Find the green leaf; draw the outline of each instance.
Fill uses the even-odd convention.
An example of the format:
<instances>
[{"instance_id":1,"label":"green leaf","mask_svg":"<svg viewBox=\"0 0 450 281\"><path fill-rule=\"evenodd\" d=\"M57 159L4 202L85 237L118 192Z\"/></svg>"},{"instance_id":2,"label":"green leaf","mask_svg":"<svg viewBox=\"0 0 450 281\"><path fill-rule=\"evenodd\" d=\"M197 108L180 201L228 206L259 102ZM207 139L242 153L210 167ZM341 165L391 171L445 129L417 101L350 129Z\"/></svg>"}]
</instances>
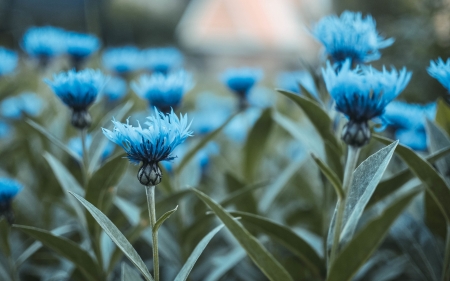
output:
<instances>
[{"instance_id":1,"label":"green leaf","mask_svg":"<svg viewBox=\"0 0 450 281\"><path fill-rule=\"evenodd\" d=\"M50 232L40 229L32 227L19 225L14 225L14 228L16 228L38 240L51 249L60 255L64 257L74 263L83 273L88 279L93 281L97 280L102 279L99 275L101 269L98 264L86 251L81 248L74 242L66 238L54 235Z\"/></svg>"},{"instance_id":2,"label":"green leaf","mask_svg":"<svg viewBox=\"0 0 450 281\"><path fill-rule=\"evenodd\" d=\"M153 231L158 231L158 230L160 227L164 222L166 220L175 212L176 212L178 208L178 204L174 209L167 212L162 215L156 222L154 228L156 229Z\"/></svg>"},{"instance_id":3,"label":"green leaf","mask_svg":"<svg viewBox=\"0 0 450 281\"><path fill-rule=\"evenodd\" d=\"M313 248L304 239L300 237L288 227L277 223L267 218L252 214L237 211L235 212L230 212L231 215L241 218L244 223L248 223L258 228L268 235L272 237L301 259L314 274L315 277L320 278L325 271L324 262Z\"/></svg>"},{"instance_id":4,"label":"green leaf","mask_svg":"<svg viewBox=\"0 0 450 281\"><path fill-rule=\"evenodd\" d=\"M222 229L224 225L222 224L215 228L206 235L197 245L182 268L177 275L174 280L175 281L186 281L192 269L200 256L203 252L206 247L213 237Z\"/></svg>"},{"instance_id":5,"label":"green leaf","mask_svg":"<svg viewBox=\"0 0 450 281\"><path fill-rule=\"evenodd\" d=\"M11 255L11 251L9 239L10 231L10 226L8 222L3 217L1 218L0 219L0 247L2 251L5 255L6 257L10 257Z\"/></svg>"},{"instance_id":6,"label":"green leaf","mask_svg":"<svg viewBox=\"0 0 450 281\"><path fill-rule=\"evenodd\" d=\"M369 200L382 177L389 163L398 144L398 141L397 141L381 149L377 152L369 157L357 167L353 174L353 179L351 187L347 195L346 203L343 220L343 229L341 233L341 240L345 239L346 242L352 238L359 220Z\"/></svg>"},{"instance_id":7,"label":"green leaf","mask_svg":"<svg viewBox=\"0 0 450 281\"><path fill-rule=\"evenodd\" d=\"M305 162L304 159L298 159L298 160L291 162L280 174L272 183L267 189L260 200L259 207L261 213L266 213L270 208L272 204L280 193L284 187L294 175L298 172L301 167Z\"/></svg>"},{"instance_id":8,"label":"green leaf","mask_svg":"<svg viewBox=\"0 0 450 281\"><path fill-rule=\"evenodd\" d=\"M450 108L444 100L440 99L439 99L437 103L436 119L435 117L435 119L437 124L441 127L450 135Z\"/></svg>"},{"instance_id":9,"label":"green leaf","mask_svg":"<svg viewBox=\"0 0 450 281\"><path fill-rule=\"evenodd\" d=\"M315 102L309 99L293 93L282 90L277 91L289 98L297 104L303 110L324 140L328 140L332 145L340 151L342 150L335 136L331 130L332 126L332 122L328 114Z\"/></svg>"},{"instance_id":10,"label":"green leaf","mask_svg":"<svg viewBox=\"0 0 450 281\"><path fill-rule=\"evenodd\" d=\"M232 115L219 127L205 136L190 150L184 156L181 160L179 165L175 168L175 173L179 175L180 172L197 153L200 149L202 149L205 145L216 137L230 122L238 113L236 113Z\"/></svg>"},{"instance_id":11,"label":"green leaf","mask_svg":"<svg viewBox=\"0 0 450 281\"><path fill-rule=\"evenodd\" d=\"M79 163L83 163L81 157L70 149L63 143L44 128L32 120L31 119L27 119L26 121L30 126L43 135L54 144L66 152L74 159Z\"/></svg>"},{"instance_id":12,"label":"green leaf","mask_svg":"<svg viewBox=\"0 0 450 281\"><path fill-rule=\"evenodd\" d=\"M143 275L147 281L154 281L148 270L145 264L134 248L120 231L103 213L90 203L80 196L72 192L70 192L73 196L81 202L99 224L105 232L112 240L122 251L128 258L140 271Z\"/></svg>"},{"instance_id":13,"label":"green leaf","mask_svg":"<svg viewBox=\"0 0 450 281\"><path fill-rule=\"evenodd\" d=\"M220 205L225 206L227 206L242 198L248 193L260 188L264 187L271 181L266 180L266 181L261 182L248 185L241 188L233 192L228 194L227 197L220 201Z\"/></svg>"},{"instance_id":14,"label":"green leaf","mask_svg":"<svg viewBox=\"0 0 450 281\"><path fill-rule=\"evenodd\" d=\"M244 163L243 167L244 169L244 174L247 179L252 182L254 178L254 174L263 156L266 145L269 138L270 132L273 125L273 121L271 115L271 109L269 108L263 111L253 127L249 133L246 142L244 146L244 157L243 155Z\"/></svg>"},{"instance_id":15,"label":"green leaf","mask_svg":"<svg viewBox=\"0 0 450 281\"><path fill-rule=\"evenodd\" d=\"M234 220L232 216L219 205L206 195L198 190L194 189L193 190L196 194L216 215L225 225L246 251L249 256L258 267L266 276L270 280L275 281L284 281L293 280L289 274L281 265L263 246L257 239L253 236L240 224Z\"/></svg>"},{"instance_id":16,"label":"green leaf","mask_svg":"<svg viewBox=\"0 0 450 281\"><path fill-rule=\"evenodd\" d=\"M423 183L427 186L427 190L439 207L447 222L450 222L450 203L450 190L445 181L428 162L409 148L408 148L400 144L397 147L396 152ZM390 139L375 135L374 138L383 143L388 144L392 142Z\"/></svg>"},{"instance_id":17,"label":"green leaf","mask_svg":"<svg viewBox=\"0 0 450 281\"><path fill-rule=\"evenodd\" d=\"M335 261L331 266L328 274L327 281L345 281L350 280L365 263L367 261L383 240L391 225L409 204L414 197L420 192L416 190L405 194L389 206L378 216L365 225L362 230L358 232L352 240L345 246L337 257Z\"/></svg>"},{"instance_id":18,"label":"green leaf","mask_svg":"<svg viewBox=\"0 0 450 281\"><path fill-rule=\"evenodd\" d=\"M315 154L311 153L311 156L318 166L321 171L330 182L333 186L338 196L338 197L343 198L345 193L342 187L341 181L338 177L323 161L318 158Z\"/></svg>"},{"instance_id":19,"label":"green leaf","mask_svg":"<svg viewBox=\"0 0 450 281\"><path fill-rule=\"evenodd\" d=\"M141 277L138 272L137 272L127 264L124 261L122 264L122 270L121 281L140 281L142 280Z\"/></svg>"}]
</instances>

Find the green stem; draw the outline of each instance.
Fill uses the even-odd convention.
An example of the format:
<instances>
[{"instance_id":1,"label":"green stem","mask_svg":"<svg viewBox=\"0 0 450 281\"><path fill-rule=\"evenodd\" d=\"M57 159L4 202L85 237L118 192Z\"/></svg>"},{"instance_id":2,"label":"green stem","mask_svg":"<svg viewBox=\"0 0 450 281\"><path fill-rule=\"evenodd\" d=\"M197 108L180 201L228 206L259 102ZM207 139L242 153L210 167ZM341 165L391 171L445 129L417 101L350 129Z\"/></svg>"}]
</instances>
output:
<instances>
[{"instance_id":1,"label":"green stem","mask_svg":"<svg viewBox=\"0 0 450 281\"><path fill-rule=\"evenodd\" d=\"M155 281L159 281L159 266L158 243L158 235L157 230L155 230L156 219L155 202L155 186L146 186L146 191L148 207L149 214L150 224L152 228L153 253L153 257L154 277Z\"/></svg>"},{"instance_id":2,"label":"green stem","mask_svg":"<svg viewBox=\"0 0 450 281\"><path fill-rule=\"evenodd\" d=\"M79 132L81 132L82 154L82 161L83 161L82 165L82 169L84 185L85 190L87 189L88 181L88 175L89 159L86 141L87 135L87 130L85 129L83 129Z\"/></svg>"},{"instance_id":3,"label":"green stem","mask_svg":"<svg viewBox=\"0 0 450 281\"><path fill-rule=\"evenodd\" d=\"M450 281L450 222L447 222L447 232L446 237L445 254L443 267L442 280L445 281Z\"/></svg>"},{"instance_id":4,"label":"green stem","mask_svg":"<svg viewBox=\"0 0 450 281\"><path fill-rule=\"evenodd\" d=\"M345 168L343 186L344 196L340 197L338 194L338 199L336 207L337 211L335 224L334 231L333 242L330 257L330 261L329 265L331 266L335 259L338 253L343 220L346 202L346 196L351 185L353 178L353 173L356 167L360 150L360 148L348 146L348 151L346 164Z\"/></svg>"}]
</instances>

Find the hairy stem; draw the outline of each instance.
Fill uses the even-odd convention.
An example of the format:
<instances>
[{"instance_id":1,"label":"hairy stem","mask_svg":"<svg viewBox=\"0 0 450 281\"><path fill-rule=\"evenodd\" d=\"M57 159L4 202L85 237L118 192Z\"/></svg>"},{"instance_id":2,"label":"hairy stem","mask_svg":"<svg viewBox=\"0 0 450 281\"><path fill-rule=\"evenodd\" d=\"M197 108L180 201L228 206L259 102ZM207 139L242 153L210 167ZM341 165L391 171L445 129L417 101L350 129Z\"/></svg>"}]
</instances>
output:
<instances>
[{"instance_id":1,"label":"hairy stem","mask_svg":"<svg viewBox=\"0 0 450 281\"><path fill-rule=\"evenodd\" d=\"M155 230L156 219L155 202L155 186L146 186L146 191L148 207L149 214L150 224L152 228L152 232L153 252L153 257L154 277L155 281L159 281L159 266L158 243L158 235L157 230Z\"/></svg>"}]
</instances>

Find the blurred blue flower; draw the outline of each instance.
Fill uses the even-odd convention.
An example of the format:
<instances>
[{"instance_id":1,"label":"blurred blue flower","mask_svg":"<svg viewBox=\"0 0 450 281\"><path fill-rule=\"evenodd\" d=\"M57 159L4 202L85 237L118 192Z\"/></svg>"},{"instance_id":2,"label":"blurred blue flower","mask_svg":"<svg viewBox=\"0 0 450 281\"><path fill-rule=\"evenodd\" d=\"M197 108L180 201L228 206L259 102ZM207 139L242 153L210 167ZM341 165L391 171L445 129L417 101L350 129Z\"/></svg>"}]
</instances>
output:
<instances>
[{"instance_id":1,"label":"blurred blue flower","mask_svg":"<svg viewBox=\"0 0 450 281\"><path fill-rule=\"evenodd\" d=\"M412 104L405 103L405 102L394 101L386 107L384 116L383 116L389 126L396 128L408 129L421 130L425 131L425 118L432 120L434 120L436 113L436 103L431 103L426 105Z\"/></svg>"},{"instance_id":2,"label":"blurred blue flower","mask_svg":"<svg viewBox=\"0 0 450 281\"><path fill-rule=\"evenodd\" d=\"M273 92L273 91L263 87L256 87L251 91L250 91L247 97L248 104L251 106L259 108L265 108L272 107L276 102L276 97L277 97Z\"/></svg>"},{"instance_id":3,"label":"blurred blue flower","mask_svg":"<svg viewBox=\"0 0 450 281\"><path fill-rule=\"evenodd\" d=\"M313 28L312 32L316 39L324 45L327 53L332 57L334 63L338 65L344 63L346 59L350 59L352 64L359 64L379 59L381 55L379 49L387 47L393 44L394 39L385 39L379 35L376 29L376 23L369 14L364 19L361 13L356 13L348 11L344 11L339 18L335 15L325 17L318 22Z\"/></svg>"},{"instance_id":4,"label":"blurred blue flower","mask_svg":"<svg viewBox=\"0 0 450 281\"><path fill-rule=\"evenodd\" d=\"M74 137L70 139L69 140L68 145L69 149L81 157L83 156L83 151L81 138L79 137ZM114 151L114 144L110 142L108 142L104 149L104 150L101 156L101 159L104 160L110 156L111 156ZM88 151L92 143L92 137L89 133L86 137L86 148Z\"/></svg>"},{"instance_id":5,"label":"blurred blue flower","mask_svg":"<svg viewBox=\"0 0 450 281\"><path fill-rule=\"evenodd\" d=\"M343 65L338 75L328 61L327 68L322 70L323 75L326 85L328 91L333 98L336 104L336 110L344 114L347 118L356 122L365 122L373 118L380 117L384 114L385 108L392 100L396 98L399 94L407 85L411 77L411 72L407 72L405 67L399 73L394 69L390 72L383 68L382 72L376 70L371 67L357 68L352 70L350 67L350 62L348 59Z\"/></svg>"},{"instance_id":6,"label":"blurred blue flower","mask_svg":"<svg viewBox=\"0 0 450 281\"><path fill-rule=\"evenodd\" d=\"M153 48L147 49L143 51L143 55L144 67L154 72L157 72L165 74L181 65L183 61L183 56L181 52L177 49L172 47L167 47L165 48Z\"/></svg>"},{"instance_id":7,"label":"blurred blue flower","mask_svg":"<svg viewBox=\"0 0 450 281\"><path fill-rule=\"evenodd\" d=\"M252 128L256 121L259 117L261 113L261 109L252 107L254 108L248 108L233 118L227 126L225 127L224 132L227 137L231 140L238 143L243 143L246 139L248 132Z\"/></svg>"},{"instance_id":8,"label":"blurred blue flower","mask_svg":"<svg viewBox=\"0 0 450 281\"><path fill-rule=\"evenodd\" d=\"M124 74L130 72L135 71L141 68L143 64L141 51L137 48L132 46L124 46L126 47L110 48L103 52L102 60L103 64L108 70L113 71L120 74Z\"/></svg>"},{"instance_id":9,"label":"blurred blue flower","mask_svg":"<svg viewBox=\"0 0 450 281\"><path fill-rule=\"evenodd\" d=\"M74 32L66 32L66 42L67 47L66 52L71 56L77 60L82 60L86 58L91 55L99 49L101 44L99 40L96 36L89 34L80 33Z\"/></svg>"},{"instance_id":10,"label":"blurred blue flower","mask_svg":"<svg viewBox=\"0 0 450 281\"><path fill-rule=\"evenodd\" d=\"M401 143L409 147L414 150L419 151L423 151L427 150L427 138L426 133L424 130L416 129L397 129L395 132L395 138L399 140L400 142Z\"/></svg>"},{"instance_id":11,"label":"blurred blue flower","mask_svg":"<svg viewBox=\"0 0 450 281\"><path fill-rule=\"evenodd\" d=\"M300 84L302 86L309 92L317 98L318 98L318 95L314 80L311 74L307 71L294 71L290 72L282 72L278 75L277 80L277 86L284 90L288 90L297 94L301 94Z\"/></svg>"},{"instance_id":12,"label":"blurred blue flower","mask_svg":"<svg viewBox=\"0 0 450 281\"><path fill-rule=\"evenodd\" d=\"M230 68L225 71L221 76L222 82L226 85L233 91L242 97L246 97L251 88L260 80L261 80L263 76L263 72L261 69L253 68Z\"/></svg>"},{"instance_id":13,"label":"blurred blue flower","mask_svg":"<svg viewBox=\"0 0 450 281\"><path fill-rule=\"evenodd\" d=\"M5 177L1 178L0 179L0 210L7 205L9 205L11 201L21 190L23 188L21 184L17 181L13 179L9 178L3 178Z\"/></svg>"},{"instance_id":14,"label":"blurred blue flower","mask_svg":"<svg viewBox=\"0 0 450 281\"><path fill-rule=\"evenodd\" d=\"M193 122L191 127L194 132L201 135L206 134L216 129L222 125L229 117L232 113L234 105L233 100L228 98L215 95L211 93L202 93L196 96L196 110L191 113L192 118L196 121Z\"/></svg>"},{"instance_id":15,"label":"blurred blue flower","mask_svg":"<svg viewBox=\"0 0 450 281\"><path fill-rule=\"evenodd\" d=\"M30 92L23 92L17 96L9 97L3 100L0 105L0 109L1 115L7 118L14 119L20 119L23 115L27 115L32 117L36 117L40 114L42 110L44 105L44 101L37 94Z\"/></svg>"},{"instance_id":16,"label":"blurred blue flower","mask_svg":"<svg viewBox=\"0 0 450 281\"><path fill-rule=\"evenodd\" d=\"M75 110L85 110L96 100L97 96L105 84L106 80L105 76L98 70L86 69L78 72L71 70L67 72L62 72L53 76L53 81L46 79L44 80L52 89L57 96L69 107Z\"/></svg>"},{"instance_id":17,"label":"blurred blue flower","mask_svg":"<svg viewBox=\"0 0 450 281\"><path fill-rule=\"evenodd\" d=\"M164 114L155 109L155 115L147 117L149 121L145 123L149 128L142 128L139 124L136 128L129 124L128 119L126 124L113 120L114 127L113 131L102 128L103 132L108 139L120 146L126 151L128 158L132 163L137 164L141 162L145 164L151 163L152 164L162 161L174 159L176 156L172 155L173 150L179 145L185 141L187 137L192 136L190 129L190 124L188 124L187 115L180 115L180 118L172 112L168 114Z\"/></svg>"},{"instance_id":18,"label":"blurred blue flower","mask_svg":"<svg viewBox=\"0 0 450 281\"><path fill-rule=\"evenodd\" d=\"M29 28L23 36L21 46L27 54L33 57L53 57L61 54L65 52L67 48L66 41L66 32L62 29L49 26L43 27L35 27Z\"/></svg>"},{"instance_id":19,"label":"blurred blue flower","mask_svg":"<svg viewBox=\"0 0 450 281\"><path fill-rule=\"evenodd\" d=\"M175 108L179 106L185 93L193 87L193 83L191 74L184 71L179 71L167 74L155 73L151 75L144 74L139 78L138 82L132 82L131 87L141 98L147 100L151 106L155 106L160 110L164 112L169 112L171 108Z\"/></svg>"},{"instance_id":20,"label":"blurred blue flower","mask_svg":"<svg viewBox=\"0 0 450 281\"><path fill-rule=\"evenodd\" d=\"M447 90L448 91L450 91L450 59L448 59L444 64L444 62L441 58L437 58L439 59L435 61L430 61L430 65L427 69L429 75L438 80Z\"/></svg>"},{"instance_id":21,"label":"blurred blue flower","mask_svg":"<svg viewBox=\"0 0 450 281\"><path fill-rule=\"evenodd\" d=\"M4 138L8 136L12 133L12 128L8 123L1 121L0 122L0 139Z\"/></svg>"},{"instance_id":22,"label":"blurred blue flower","mask_svg":"<svg viewBox=\"0 0 450 281\"><path fill-rule=\"evenodd\" d=\"M102 92L102 95L110 102L114 102L120 100L126 95L127 91L127 82L123 79L122 78L113 76L106 84Z\"/></svg>"},{"instance_id":23,"label":"blurred blue flower","mask_svg":"<svg viewBox=\"0 0 450 281\"><path fill-rule=\"evenodd\" d=\"M11 73L15 70L16 67L18 62L18 57L17 53L11 50L5 49L7 48L0 47L0 77Z\"/></svg>"}]
</instances>

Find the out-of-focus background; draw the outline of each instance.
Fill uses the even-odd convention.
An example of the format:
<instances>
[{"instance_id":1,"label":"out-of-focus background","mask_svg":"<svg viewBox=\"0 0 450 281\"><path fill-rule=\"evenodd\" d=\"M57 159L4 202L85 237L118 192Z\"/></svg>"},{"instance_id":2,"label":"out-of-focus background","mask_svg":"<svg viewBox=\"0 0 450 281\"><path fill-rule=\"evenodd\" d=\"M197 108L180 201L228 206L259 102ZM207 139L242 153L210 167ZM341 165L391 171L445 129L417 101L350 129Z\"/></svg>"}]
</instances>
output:
<instances>
[{"instance_id":1,"label":"out-of-focus background","mask_svg":"<svg viewBox=\"0 0 450 281\"><path fill-rule=\"evenodd\" d=\"M265 1L251 0L107 0L1 0L0 5L0 45L19 50L20 39L26 29L32 26L54 25L70 30L93 33L100 37L105 47L133 44L143 48L153 46L176 46L186 54L188 67L198 72L213 75L229 66L261 66L267 74L265 84L269 86L275 83L269 74L284 70L298 69L302 67L301 60L312 65L317 69L323 62L320 45L310 36L309 29L320 17L332 13L340 14L345 9L371 14L376 19L379 31L386 37L393 37L397 40L394 45L383 50L382 59L372 63L377 67L383 65L399 67L405 66L413 71L414 75L410 85L400 98L422 103L433 100L445 91L435 80L428 76L425 69L431 59L449 57L450 33L450 0L430 0L368 1L346 0L333 1L327 0L269 0ZM216 83L217 77L211 77Z\"/></svg>"}]
</instances>

